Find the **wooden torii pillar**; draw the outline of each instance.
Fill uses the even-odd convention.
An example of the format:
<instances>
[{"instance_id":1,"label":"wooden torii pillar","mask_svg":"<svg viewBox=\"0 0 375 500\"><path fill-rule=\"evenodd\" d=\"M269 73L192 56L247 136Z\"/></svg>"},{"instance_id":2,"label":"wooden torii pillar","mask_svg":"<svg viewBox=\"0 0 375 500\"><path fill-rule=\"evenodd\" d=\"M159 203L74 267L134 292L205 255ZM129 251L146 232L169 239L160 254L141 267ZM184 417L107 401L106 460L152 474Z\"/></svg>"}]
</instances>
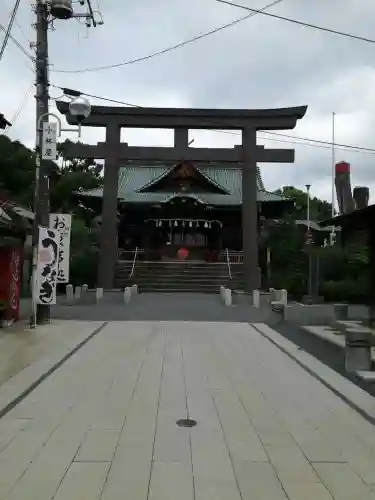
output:
<instances>
[{"instance_id":1,"label":"wooden torii pillar","mask_svg":"<svg viewBox=\"0 0 375 500\"><path fill-rule=\"evenodd\" d=\"M256 110L168 108L135 108L100 106L93 106L89 117L84 121L83 126L106 127L106 142L95 145L70 144L66 153L69 158L89 158L105 160L101 236L98 278L98 286L110 290L114 283L115 266L117 261L117 241L116 226L119 166L127 161L134 160L177 162L182 161L225 163L237 163L242 165L242 224L245 291L249 293L261 287L261 275L258 263L257 171L257 162L294 163L294 149L266 149L256 144L258 130L282 130L293 129L306 112L307 106L288 108ZM155 128L174 129L175 147L134 147L120 141L122 127ZM188 144L189 129L241 130L242 134L242 145L234 148L190 148ZM69 113L68 103L59 100L56 107L66 118L69 124L77 124L76 118Z\"/></svg>"}]
</instances>

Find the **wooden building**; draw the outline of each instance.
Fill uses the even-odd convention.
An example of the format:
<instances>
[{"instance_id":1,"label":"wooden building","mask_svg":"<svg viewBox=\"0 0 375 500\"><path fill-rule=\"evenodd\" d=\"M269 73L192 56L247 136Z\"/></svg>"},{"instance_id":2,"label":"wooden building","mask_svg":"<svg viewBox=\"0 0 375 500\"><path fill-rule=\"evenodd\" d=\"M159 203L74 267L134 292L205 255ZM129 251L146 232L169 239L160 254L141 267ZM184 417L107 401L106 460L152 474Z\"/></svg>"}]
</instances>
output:
<instances>
[{"instance_id":1,"label":"wooden building","mask_svg":"<svg viewBox=\"0 0 375 500\"><path fill-rule=\"evenodd\" d=\"M132 163L120 168L118 187L118 246L120 250L133 251L137 248L143 249L146 260L172 259L177 257L179 249L183 248L187 250L189 259L198 260L217 260L221 251L227 249L231 252L242 252L242 170L237 164L219 165L197 165L188 160L174 165L156 164L148 166ZM259 225L260 230L263 219L280 217L292 202L265 189L258 169L258 183L257 198ZM82 193L83 197L102 198L104 192L101 188Z\"/></svg>"}]
</instances>

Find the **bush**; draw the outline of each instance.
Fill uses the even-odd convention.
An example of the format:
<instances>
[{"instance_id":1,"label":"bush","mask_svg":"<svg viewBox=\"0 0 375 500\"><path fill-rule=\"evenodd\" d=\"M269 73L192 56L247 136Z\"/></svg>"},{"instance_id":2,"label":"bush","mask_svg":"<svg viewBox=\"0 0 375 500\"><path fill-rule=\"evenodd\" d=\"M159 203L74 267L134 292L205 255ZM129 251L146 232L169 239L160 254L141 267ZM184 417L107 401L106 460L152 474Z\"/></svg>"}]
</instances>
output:
<instances>
[{"instance_id":1,"label":"bush","mask_svg":"<svg viewBox=\"0 0 375 500\"><path fill-rule=\"evenodd\" d=\"M269 287L277 289L286 289L290 297L296 300L300 300L307 292L307 276L303 272L299 272L295 270L290 270L290 271L275 273L271 276Z\"/></svg>"},{"instance_id":2,"label":"bush","mask_svg":"<svg viewBox=\"0 0 375 500\"><path fill-rule=\"evenodd\" d=\"M340 281L328 281L321 283L320 292L324 297L325 301L330 302L338 302L336 301L352 303L366 303L368 299L368 286L364 277L357 279L348 279Z\"/></svg>"},{"instance_id":3,"label":"bush","mask_svg":"<svg viewBox=\"0 0 375 500\"><path fill-rule=\"evenodd\" d=\"M87 284L89 288L96 288L97 283L98 261L98 248L90 248L85 251L80 253L73 256L71 260L70 277L70 283L74 286L80 286L84 284Z\"/></svg>"}]
</instances>

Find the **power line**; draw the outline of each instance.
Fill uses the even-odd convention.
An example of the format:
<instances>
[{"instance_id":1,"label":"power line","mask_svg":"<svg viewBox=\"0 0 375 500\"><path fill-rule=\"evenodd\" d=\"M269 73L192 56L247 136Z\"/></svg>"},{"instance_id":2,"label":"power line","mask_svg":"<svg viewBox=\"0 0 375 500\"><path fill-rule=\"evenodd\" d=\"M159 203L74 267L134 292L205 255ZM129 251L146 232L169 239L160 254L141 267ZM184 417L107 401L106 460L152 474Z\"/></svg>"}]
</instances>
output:
<instances>
[{"instance_id":1,"label":"power line","mask_svg":"<svg viewBox=\"0 0 375 500\"><path fill-rule=\"evenodd\" d=\"M32 82L29 86L22 99L17 109L11 119L12 127L15 123L17 119L25 107L28 100L30 96L34 83ZM5 134L5 130L4 129L0 135L4 135Z\"/></svg>"},{"instance_id":2,"label":"power line","mask_svg":"<svg viewBox=\"0 0 375 500\"><path fill-rule=\"evenodd\" d=\"M19 43L17 39L16 39L10 34L9 33L9 38L19 49L20 50L33 62L34 62L34 59L32 55L28 53L28 51ZM7 31L7 30L0 22L0 29L6 33Z\"/></svg>"},{"instance_id":3,"label":"power line","mask_svg":"<svg viewBox=\"0 0 375 500\"><path fill-rule=\"evenodd\" d=\"M15 19L20 2L20 0L16 0L13 10L12 10L8 26L5 32L5 35L2 46L0 50L0 60L1 60L5 51L11 32Z\"/></svg>"},{"instance_id":4,"label":"power line","mask_svg":"<svg viewBox=\"0 0 375 500\"><path fill-rule=\"evenodd\" d=\"M266 12L263 12L263 10L255 9L245 6L224 0L215 0L218 2L250 11L254 13L260 14L285 21L302 26L316 29L322 31L337 35L370 43L375 43L375 40L345 32L343 32L329 28L324 27L304 22L294 19Z\"/></svg>"},{"instance_id":5,"label":"power line","mask_svg":"<svg viewBox=\"0 0 375 500\"><path fill-rule=\"evenodd\" d=\"M306 142L298 142L286 140L272 138L260 135L258 137L265 140L271 140L277 142L287 143L306 146L328 149L332 149L332 141L326 141L308 138L273 132L263 131L264 134L276 135ZM96 99L116 104L125 105L130 107L141 108L145 107L136 104L118 100L83 92L74 91L78 97L78 95L82 95ZM335 143L335 145L339 150L370 154L375 154L375 149L366 148L359 146ZM234 131L218 130L212 130L216 133L222 133L239 137L240 133ZM50 86L60 90L65 93L69 94L73 90L52 84ZM217 125L219 124L211 120L206 123Z\"/></svg>"},{"instance_id":6,"label":"power line","mask_svg":"<svg viewBox=\"0 0 375 500\"><path fill-rule=\"evenodd\" d=\"M25 39L29 44L31 47L31 42L29 38L22 27L18 22L16 18L15 21L15 25L17 26L21 33L24 37Z\"/></svg>"},{"instance_id":7,"label":"power line","mask_svg":"<svg viewBox=\"0 0 375 500\"><path fill-rule=\"evenodd\" d=\"M314 147L319 148L328 149L332 150L332 142L326 141L321 141L302 137L286 135L287 134L278 134L266 131L262 131L263 134L273 134L292 138L296 140L287 140L277 139L264 136L259 134L257 138L283 143ZM375 154L375 149L358 147L351 145L339 144L334 144L337 150L359 153L371 154ZM213 130L213 132L227 134L239 137L240 135L238 132L223 130ZM210 121L208 122L216 125L219 123ZM297 142L296 139L302 141L307 141L305 142Z\"/></svg>"},{"instance_id":8,"label":"power line","mask_svg":"<svg viewBox=\"0 0 375 500\"><path fill-rule=\"evenodd\" d=\"M146 61L180 48L226 29L242 22L270 8L285 0L274 0L274 1L265 6L257 12L253 12L224 25L204 33L185 40L174 45L165 48L159 51L144 56L114 64L87 68L75 70L66 70L52 69L53 72L66 73L82 73L100 71L130 65L141 62Z\"/></svg>"},{"instance_id":9,"label":"power line","mask_svg":"<svg viewBox=\"0 0 375 500\"><path fill-rule=\"evenodd\" d=\"M265 134L280 136L295 139L303 140L315 143L325 144L330 145L331 148L332 146L332 141L326 141L313 139L302 137L298 137L291 135L281 133L265 131L262 133L267 133ZM355 149L358 150L371 152L375 152L374 148L367 148L358 146L354 146L336 143L334 143L335 146Z\"/></svg>"},{"instance_id":10,"label":"power line","mask_svg":"<svg viewBox=\"0 0 375 500\"><path fill-rule=\"evenodd\" d=\"M26 34L22 27L18 22L16 17L15 16L14 23L19 29L22 34L29 44L31 43L28 36ZM4 6L5 6L3 1L1 0L0 1Z\"/></svg>"}]
</instances>

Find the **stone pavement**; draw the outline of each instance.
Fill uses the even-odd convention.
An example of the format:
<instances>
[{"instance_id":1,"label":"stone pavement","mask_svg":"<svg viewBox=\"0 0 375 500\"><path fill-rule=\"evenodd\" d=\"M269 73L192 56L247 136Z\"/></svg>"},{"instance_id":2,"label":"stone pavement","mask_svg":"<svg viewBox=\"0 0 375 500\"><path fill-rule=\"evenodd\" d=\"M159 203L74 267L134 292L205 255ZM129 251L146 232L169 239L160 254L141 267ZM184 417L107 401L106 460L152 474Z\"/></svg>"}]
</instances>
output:
<instances>
[{"instance_id":1,"label":"stone pavement","mask_svg":"<svg viewBox=\"0 0 375 500\"><path fill-rule=\"evenodd\" d=\"M0 500L116 500L123 498L139 500L375 500L375 434L371 420L375 415L373 398L295 346L265 324L198 322L118 322L109 323L0 421ZM331 386L352 397L367 413L365 418L341 397ZM188 417L196 420L197 425L190 429L177 427L176 420Z\"/></svg>"},{"instance_id":2,"label":"stone pavement","mask_svg":"<svg viewBox=\"0 0 375 500\"><path fill-rule=\"evenodd\" d=\"M40 326L36 329L31 329L24 323L17 323L8 329L0 330L0 416L5 408L26 391L42 377L52 369L66 356L87 340L104 323L98 322L66 321L54 320L52 324Z\"/></svg>"}]
</instances>

